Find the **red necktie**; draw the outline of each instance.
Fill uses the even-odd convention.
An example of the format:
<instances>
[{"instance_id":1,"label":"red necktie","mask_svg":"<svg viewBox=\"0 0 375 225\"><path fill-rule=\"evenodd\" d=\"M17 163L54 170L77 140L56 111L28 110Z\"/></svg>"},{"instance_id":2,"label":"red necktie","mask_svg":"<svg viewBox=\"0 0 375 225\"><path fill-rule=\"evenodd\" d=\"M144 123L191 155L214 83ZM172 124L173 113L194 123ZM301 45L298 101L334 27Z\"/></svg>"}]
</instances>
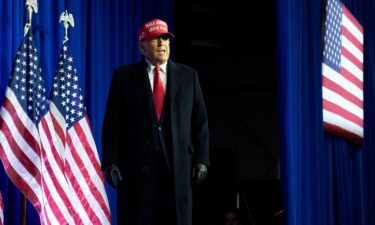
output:
<instances>
[{"instance_id":1,"label":"red necktie","mask_svg":"<svg viewBox=\"0 0 375 225\"><path fill-rule=\"evenodd\" d=\"M164 98L164 90L160 75L160 66L158 63L154 69L154 79L153 94L154 102L158 120L160 120L160 118L163 106Z\"/></svg>"}]
</instances>

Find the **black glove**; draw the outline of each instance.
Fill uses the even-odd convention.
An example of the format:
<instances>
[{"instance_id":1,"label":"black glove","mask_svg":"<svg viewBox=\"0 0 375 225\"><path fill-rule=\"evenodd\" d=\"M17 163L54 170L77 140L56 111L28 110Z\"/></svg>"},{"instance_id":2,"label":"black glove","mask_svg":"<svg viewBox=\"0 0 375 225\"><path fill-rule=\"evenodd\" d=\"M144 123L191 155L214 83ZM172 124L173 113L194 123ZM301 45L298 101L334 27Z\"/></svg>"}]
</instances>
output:
<instances>
[{"instance_id":1,"label":"black glove","mask_svg":"<svg viewBox=\"0 0 375 225\"><path fill-rule=\"evenodd\" d=\"M115 164L111 164L111 165L106 167L104 173L105 171L105 176L107 181L113 188L117 189L118 187L118 183L122 181L122 178L121 173L117 166Z\"/></svg>"},{"instance_id":2,"label":"black glove","mask_svg":"<svg viewBox=\"0 0 375 225\"><path fill-rule=\"evenodd\" d=\"M208 171L207 167L203 164L199 163L197 163L193 169L193 178L196 186L198 186L206 179L208 172Z\"/></svg>"}]
</instances>

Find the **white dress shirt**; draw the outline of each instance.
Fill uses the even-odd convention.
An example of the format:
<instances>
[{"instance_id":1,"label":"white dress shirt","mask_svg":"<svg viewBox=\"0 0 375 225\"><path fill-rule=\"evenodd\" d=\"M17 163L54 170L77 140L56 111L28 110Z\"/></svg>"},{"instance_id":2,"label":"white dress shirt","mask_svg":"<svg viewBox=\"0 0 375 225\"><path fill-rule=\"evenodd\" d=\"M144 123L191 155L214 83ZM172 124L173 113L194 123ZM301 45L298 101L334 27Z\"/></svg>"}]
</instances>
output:
<instances>
[{"instance_id":1,"label":"white dress shirt","mask_svg":"<svg viewBox=\"0 0 375 225\"><path fill-rule=\"evenodd\" d=\"M155 74L154 71L155 66L149 61L146 58L145 60L148 66L147 67L148 76L151 88L152 92L153 91L154 79ZM160 64L160 75L162 83L164 90L164 94L166 94L167 76L166 71L167 61L166 63Z\"/></svg>"}]
</instances>

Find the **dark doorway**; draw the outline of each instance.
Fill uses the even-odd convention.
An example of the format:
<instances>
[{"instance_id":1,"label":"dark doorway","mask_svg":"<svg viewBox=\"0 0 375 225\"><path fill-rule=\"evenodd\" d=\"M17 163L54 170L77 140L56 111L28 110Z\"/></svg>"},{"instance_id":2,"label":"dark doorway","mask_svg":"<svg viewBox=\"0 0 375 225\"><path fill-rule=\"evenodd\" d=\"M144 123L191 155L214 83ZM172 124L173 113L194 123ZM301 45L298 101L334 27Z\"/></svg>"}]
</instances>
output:
<instances>
[{"instance_id":1,"label":"dark doorway","mask_svg":"<svg viewBox=\"0 0 375 225\"><path fill-rule=\"evenodd\" d=\"M220 223L207 210L216 210L216 218L226 207L237 204L235 199L239 192L246 193L246 196L271 196L276 193L280 193L279 167L278 122L276 38L275 1L253 1L249 2L237 0L223 2L210 0L176 0L175 47L175 60L193 67L197 70L206 102L209 120L210 132L211 160L212 166L208 180L200 187L196 189L195 214L195 225L203 224L207 225ZM265 218L260 216L267 209L259 206L263 210L259 211L254 210L253 218L261 218L254 224L264 224ZM275 199L280 209L281 196ZM273 186L268 188L254 188L263 185ZM269 212L273 210L270 205Z\"/></svg>"}]
</instances>

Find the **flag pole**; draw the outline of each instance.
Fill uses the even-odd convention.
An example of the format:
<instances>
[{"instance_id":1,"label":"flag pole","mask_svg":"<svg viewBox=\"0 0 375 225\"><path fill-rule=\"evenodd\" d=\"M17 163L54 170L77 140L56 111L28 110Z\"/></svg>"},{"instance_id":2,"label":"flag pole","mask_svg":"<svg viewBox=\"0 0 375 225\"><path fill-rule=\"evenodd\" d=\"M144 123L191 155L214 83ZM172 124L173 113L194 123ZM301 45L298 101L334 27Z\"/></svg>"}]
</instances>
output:
<instances>
[{"instance_id":1,"label":"flag pole","mask_svg":"<svg viewBox=\"0 0 375 225\"><path fill-rule=\"evenodd\" d=\"M34 12L37 13L38 11L38 7L37 0L26 0L26 6L28 13L28 19L24 27L24 35L25 37L27 33L31 27L32 21L32 16ZM20 204L21 212L20 219L21 225L26 225L27 219L27 215L26 217L27 211L27 201L25 196L22 192L21 195Z\"/></svg>"},{"instance_id":2,"label":"flag pole","mask_svg":"<svg viewBox=\"0 0 375 225\"><path fill-rule=\"evenodd\" d=\"M21 209L21 225L26 225L26 210L27 212L26 207L27 209L26 204L27 206L26 202L26 198L24 194L22 192L21 194L21 203L20 201Z\"/></svg>"}]
</instances>

